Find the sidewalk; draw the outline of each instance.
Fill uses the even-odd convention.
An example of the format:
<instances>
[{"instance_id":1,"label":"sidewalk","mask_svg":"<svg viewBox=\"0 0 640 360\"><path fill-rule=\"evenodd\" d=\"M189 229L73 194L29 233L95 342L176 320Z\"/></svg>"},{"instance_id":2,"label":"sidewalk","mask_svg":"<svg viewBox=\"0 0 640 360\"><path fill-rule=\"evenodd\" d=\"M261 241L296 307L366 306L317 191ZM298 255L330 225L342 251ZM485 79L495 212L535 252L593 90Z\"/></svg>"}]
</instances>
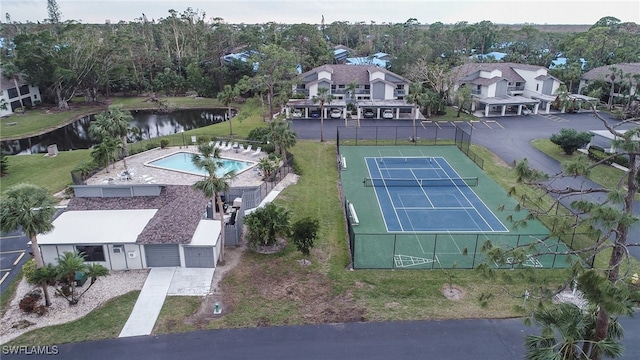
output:
<instances>
[{"instance_id":1,"label":"sidewalk","mask_svg":"<svg viewBox=\"0 0 640 360\"><path fill-rule=\"evenodd\" d=\"M142 290L127 321L118 337L128 337L144 335L149 335L152 331L163 304L168 291L176 269L175 267L160 267L151 269Z\"/></svg>"}]
</instances>

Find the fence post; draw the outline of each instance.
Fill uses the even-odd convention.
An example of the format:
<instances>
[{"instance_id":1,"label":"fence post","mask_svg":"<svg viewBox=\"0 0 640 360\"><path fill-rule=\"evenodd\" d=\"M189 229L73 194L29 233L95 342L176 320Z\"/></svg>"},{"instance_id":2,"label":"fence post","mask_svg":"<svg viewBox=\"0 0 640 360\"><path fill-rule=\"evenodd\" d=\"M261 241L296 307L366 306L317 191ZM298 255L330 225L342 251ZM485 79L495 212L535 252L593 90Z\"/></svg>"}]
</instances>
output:
<instances>
[{"instance_id":1,"label":"fence post","mask_svg":"<svg viewBox=\"0 0 640 360\"><path fill-rule=\"evenodd\" d=\"M392 260L391 268L394 269L395 269L395 256L396 252L397 238L397 234L394 234L394 241L393 252L391 260Z\"/></svg>"},{"instance_id":2,"label":"fence post","mask_svg":"<svg viewBox=\"0 0 640 360\"><path fill-rule=\"evenodd\" d=\"M472 269L475 268L475 264L477 252L477 248L479 239L479 234L477 234L476 237L474 252L473 257L472 265Z\"/></svg>"},{"instance_id":3,"label":"fence post","mask_svg":"<svg viewBox=\"0 0 640 360\"><path fill-rule=\"evenodd\" d=\"M433 269L435 265L435 261L437 248L437 235L438 237L437 233L434 238L434 246L433 255L432 260L433 258L432 265L432 269Z\"/></svg>"}]
</instances>

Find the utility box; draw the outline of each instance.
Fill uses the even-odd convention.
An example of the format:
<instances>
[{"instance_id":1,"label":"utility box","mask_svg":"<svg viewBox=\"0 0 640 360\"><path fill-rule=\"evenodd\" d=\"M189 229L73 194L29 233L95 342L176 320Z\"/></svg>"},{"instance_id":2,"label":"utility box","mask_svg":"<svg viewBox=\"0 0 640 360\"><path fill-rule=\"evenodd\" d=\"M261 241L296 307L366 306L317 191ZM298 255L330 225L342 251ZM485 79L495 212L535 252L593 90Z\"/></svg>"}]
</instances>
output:
<instances>
[{"instance_id":1,"label":"utility box","mask_svg":"<svg viewBox=\"0 0 640 360\"><path fill-rule=\"evenodd\" d=\"M51 144L53 145L49 145L47 149L48 156L53 157L58 155L58 151L57 144Z\"/></svg>"},{"instance_id":2,"label":"utility box","mask_svg":"<svg viewBox=\"0 0 640 360\"><path fill-rule=\"evenodd\" d=\"M236 208L240 208L242 205L242 198L235 198L233 202L233 207Z\"/></svg>"}]
</instances>

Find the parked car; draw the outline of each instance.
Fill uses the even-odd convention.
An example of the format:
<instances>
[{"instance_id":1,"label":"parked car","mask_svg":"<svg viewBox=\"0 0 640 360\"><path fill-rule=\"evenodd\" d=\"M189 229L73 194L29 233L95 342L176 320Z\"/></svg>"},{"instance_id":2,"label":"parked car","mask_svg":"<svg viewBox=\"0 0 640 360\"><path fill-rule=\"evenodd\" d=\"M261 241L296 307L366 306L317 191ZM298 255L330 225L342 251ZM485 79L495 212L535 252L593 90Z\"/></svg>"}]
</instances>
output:
<instances>
[{"instance_id":1,"label":"parked car","mask_svg":"<svg viewBox=\"0 0 640 360\"><path fill-rule=\"evenodd\" d=\"M531 114L532 112L529 108L525 107L523 108L521 113L526 116Z\"/></svg>"},{"instance_id":2,"label":"parked car","mask_svg":"<svg viewBox=\"0 0 640 360\"><path fill-rule=\"evenodd\" d=\"M294 109L292 113L292 117L295 118L301 118L302 116L302 111L299 109Z\"/></svg>"},{"instance_id":3,"label":"parked car","mask_svg":"<svg viewBox=\"0 0 640 360\"><path fill-rule=\"evenodd\" d=\"M374 118L375 116L375 114L373 110L371 109L365 109L363 113L363 117L366 118Z\"/></svg>"},{"instance_id":4,"label":"parked car","mask_svg":"<svg viewBox=\"0 0 640 360\"><path fill-rule=\"evenodd\" d=\"M341 118L342 116L342 110L340 109L332 109L330 113L330 117L333 118Z\"/></svg>"},{"instance_id":5,"label":"parked car","mask_svg":"<svg viewBox=\"0 0 640 360\"><path fill-rule=\"evenodd\" d=\"M314 110L310 112L310 116L313 118L319 118L320 116L320 111L318 110Z\"/></svg>"},{"instance_id":6,"label":"parked car","mask_svg":"<svg viewBox=\"0 0 640 360\"><path fill-rule=\"evenodd\" d=\"M394 114L393 110L389 109L385 109L383 112L382 117L385 119L392 119L394 118Z\"/></svg>"}]
</instances>

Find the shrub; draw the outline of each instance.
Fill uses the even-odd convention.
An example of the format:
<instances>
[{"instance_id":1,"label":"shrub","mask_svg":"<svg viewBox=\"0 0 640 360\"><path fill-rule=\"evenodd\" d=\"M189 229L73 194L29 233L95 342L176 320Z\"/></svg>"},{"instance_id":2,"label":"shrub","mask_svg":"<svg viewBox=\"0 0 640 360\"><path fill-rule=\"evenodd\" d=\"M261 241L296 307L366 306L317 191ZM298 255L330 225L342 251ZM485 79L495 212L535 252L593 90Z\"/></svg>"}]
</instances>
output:
<instances>
[{"instance_id":1,"label":"shrub","mask_svg":"<svg viewBox=\"0 0 640 360\"><path fill-rule=\"evenodd\" d=\"M34 275L37 267L34 258L30 259L23 265L22 270L24 276L27 283L34 285L38 284L37 283L34 279Z\"/></svg>"},{"instance_id":2,"label":"shrub","mask_svg":"<svg viewBox=\"0 0 640 360\"><path fill-rule=\"evenodd\" d=\"M579 148L589 143L593 135L588 132L578 132L574 129L562 128L558 134L554 134L550 137L550 141L557 145L564 151L566 155L571 155Z\"/></svg>"},{"instance_id":3,"label":"shrub","mask_svg":"<svg viewBox=\"0 0 640 360\"><path fill-rule=\"evenodd\" d=\"M206 135L198 135L196 139L196 143L197 145L201 145L209 143L211 140L210 136Z\"/></svg>"},{"instance_id":4,"label":"shrub","mask_svg":"<svg viewBox=\"0 0 640 360\"><path fill-rule=\"evenodd\" d=\"M606 158L610 156L603 151L598 150L591 147L589 150L588 154L589 158L590 158L597 162L601 161ZM609 164L611 163L611 160L607 160L606 163Z\"/></svg>"},{"instance_id":5,"label":"shrub","mask_svg":"<svg viewBox=\"0 0 640 360\"><path fill-rule=\"evenodd\" d=\"M248 237L249 243L253 248L263 245L277 245L277 236L282 235L287 235L290 228L290 211L273 203L270 203L256 210L249 215L245 217L245 223L248 229Z\"/></svg>"},{"instance_id":6,"label":"shrub","mask_svg":"<svg viewBox=\"0 0 640 360\"><path fill-rule=\"evenodd\" d=\"M42 305L38 304L38 302L42 297L41 290L37 289L32 291L28 293L20 300L19 304L19 308L24 312L29 314L34 313L39 315L43 315L46 311L46 308Z\"/></svg>"},{"instance_id":7,"label":"shrub","mask_svg":"<svg viewBox=\"0 0 640 360\"><path fill-rule=\"evenodd\" d=\"M146 150L151 150L156 148L159 147L159 144L155 142L149 142L151 143L147 143L146 148Z\"/></svg>"},{"instance_id":8,"label":"shrub","mask_svg":"<svg viewBox=\"0 0 640 360\"><path fill-rule=\"evenodd\" d=\"M167 139L161 139L160 142L160 147L163 149L167 147L168 145L169 147L170 141Z\"/></svg>"},{"instance_id":9,"label":"shrub","mask_svg":"<svg viewBox=\"0 0 640 360\"><path fill-rule=\"evenodd\" d=\"M0 150L0 176L3 176L7 174L9 166L8 161L8 157L4 150Z\"/></svg>"}]
</instances>

